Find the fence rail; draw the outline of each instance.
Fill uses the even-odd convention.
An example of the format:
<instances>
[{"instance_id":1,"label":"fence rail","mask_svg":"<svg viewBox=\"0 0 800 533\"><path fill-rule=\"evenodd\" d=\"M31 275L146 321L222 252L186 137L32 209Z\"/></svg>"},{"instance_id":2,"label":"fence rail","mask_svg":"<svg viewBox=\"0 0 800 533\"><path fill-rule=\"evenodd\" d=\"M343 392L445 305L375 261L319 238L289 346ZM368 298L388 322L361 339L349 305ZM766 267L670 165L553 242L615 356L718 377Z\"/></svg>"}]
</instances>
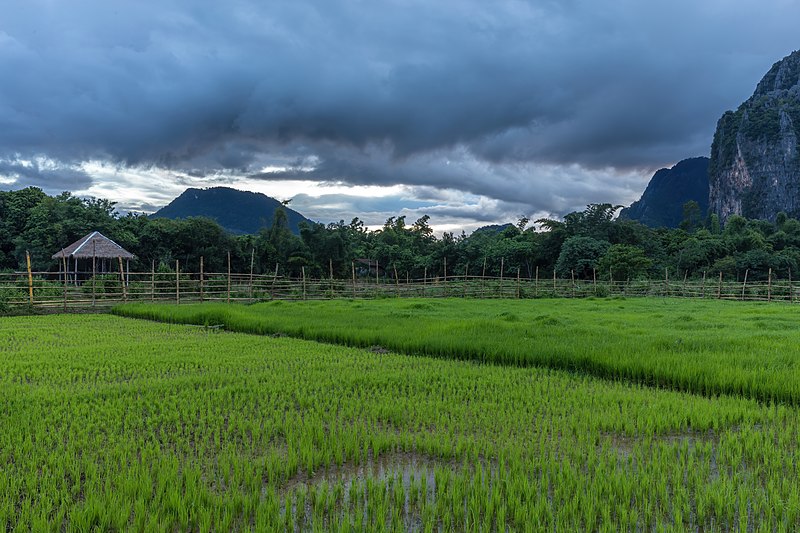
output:
<instances>
[{"instance_id":1,"label":"fence rail","mask_svg":"<svg viewBox=\"0 0 800 533\"><path fill-rule=\"evenodd\" d=\"M636 297L647 296L762 301L800 302L800 286L795 282L770 278L766 281L728 281L713 279L675 281L669 280L606 281L553 278L538 278L471 276L426 277L422 279L407 279L354 276L350 279L324 279L296 278L267 274L178 272L128 272L93 275L89 273L27 272L0 273L0 309L27 306L42 308L82 309L108 307L122 302L139 301L186 303L207 301L250 302L275 299L296 300L311 300L345 298L362 299L389 297L537 298L570 298L618 296Z\"/></svg>"}]
</instances>

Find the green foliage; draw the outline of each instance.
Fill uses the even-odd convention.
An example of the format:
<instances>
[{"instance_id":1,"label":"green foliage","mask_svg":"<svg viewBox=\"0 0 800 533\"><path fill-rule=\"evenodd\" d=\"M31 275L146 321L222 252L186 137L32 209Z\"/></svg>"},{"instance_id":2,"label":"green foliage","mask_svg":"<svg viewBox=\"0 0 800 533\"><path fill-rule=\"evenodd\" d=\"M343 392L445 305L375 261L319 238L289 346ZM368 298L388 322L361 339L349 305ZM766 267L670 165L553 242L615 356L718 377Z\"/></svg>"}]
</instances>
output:
<instances>
[{"instance_id":1,"label":"green foliage","mask_svg":"<svg viewBox=\"0 0 800 533\"><path fill-rule=\"evenodd\" d=\"M133 214L119 217L112 202L92 199L81 200L66 193L52 198L34 188L18 191L0 192L0 269L25 270L25 251L31 251L34 271L58 270L57 262L49 258L54 252L96 228L136 255L131 264L132 271L149 272L153 265L167 265L172 269L178 260L182 271L199 272L202 257L205 274L224 275L228 269L228 254L233 273L273 274L277 266L279 276L325 278L350 279L355 265L357 275L368 275L356 261L377 262L386 283L395 277L414 279L476 275L531 278L555 273L562 278L590 279L610 246L623 245L639 248L650 262L648 275L660 277L665 268L697 277L712 272L717 261L730 256L734 263L720 262L726 275L742 277L746 269L755 280L767 277L769 268L780 269L784 275L800 266L794 258L800 253L800 222L786 214L779 215L776 224L732 215L722 230L714 213L703 228L695 204L687 204L683 228L654 230L636 222L612 218L619 207L609 204L590 204L583 211L566 214L562 220L540 219L530 228L526 216L511 225L489 226L470 235L446 233L436 238L426 215L409 225L403 216L389 218L379 230L368 231L359 219L328 224L302 223L299 236L291 232L284 209L276 209L272 225L256 235L234 236L224 231L214 220L198 217L175 220ZM599 274L606 277L608 270L605 264ZM629 266L618 265L620 273ZM643 275L637 266L635 276Z\"/></svg>"},{"instance_id":2,"label":"green foliage","mask_svg":"<svg viewBox=\"0 0 800 533\"><path fill-rule=\"evenodd\" d=\"M597 266L600 276L606 278L614 278L618 280L635 280L642 277L646 277L648 271L652 265L652 260L646 257L643 250L636 246L621 244L615 244L608 248L608 250L602 257Z\"/></svg>"},{"instance_id":3,"label":"green foliage","mask_svg":"<svg viewBox=\"0 0 800 533\"><path fill-rule=\"evenodd\" d=\"M591 278L600 258L605 255L610 246L608 242L585 236L575 236L567 239L562 246L560 254L556 263L556 270L559 275L563 277L569 277L573 274L579 278Z\"/></svg>"}]
</instances>

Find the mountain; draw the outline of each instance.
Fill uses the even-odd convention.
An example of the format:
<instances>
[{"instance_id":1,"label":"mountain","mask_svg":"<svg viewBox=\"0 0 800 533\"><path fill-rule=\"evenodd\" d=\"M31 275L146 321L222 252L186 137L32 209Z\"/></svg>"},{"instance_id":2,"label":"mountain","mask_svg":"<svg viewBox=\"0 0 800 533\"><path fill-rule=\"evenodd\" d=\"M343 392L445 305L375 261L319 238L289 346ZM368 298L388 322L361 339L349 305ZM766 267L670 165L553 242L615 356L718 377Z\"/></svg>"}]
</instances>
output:
<instances>
[{"instance_id":1,"label":"mountain","mask_svg":"<svg viewBox=\"0 0 800 533\"><path fill-rule=\"evenodd\" d=\"M693 200L697 202L701 211L701 216L705 216L708 207L709 193L709 179L708 175L709 157L698 157L683 160L669 169L660 169L654 174L640 199L621 211L619 217L623 219L636 220L650 227L678 227L683 218L683 205L687 202Z\"/></svg>"},{"instance_id":2,"label":"mountain","mask_svg":"<svg viewBox=\"0 0 800 533\"><path fill-rule=\"evenodd\" d=\"M282 206L281 202L264 194L237 190L226 187L215 187L206 189L189 188L167 205L156 212L150 217L176 219L197 216L212 218L228 231L235 234L257 234L261 228L271 226L275 210ZM289 227L293 233L299 233L299 222L304 221L311 222L295 210L285 207Z\"/></svg>"},{"instance_id":3,"label":"mountain","mask_svg":"<svg viewBox=\"0 0 800 533\"><path fill-rule=\"evenodd\" d=\"M757 86L754 94L734 111L728 111L719 119L713 141L709 171L710 187L710 211L719 215L721 222L733 214L774 221L778 212L783 211L792 216L800 216L800 157L798 153L798 136L800 132L800 51L796 51L773 65Z\"/></svg>"}]
</instances>

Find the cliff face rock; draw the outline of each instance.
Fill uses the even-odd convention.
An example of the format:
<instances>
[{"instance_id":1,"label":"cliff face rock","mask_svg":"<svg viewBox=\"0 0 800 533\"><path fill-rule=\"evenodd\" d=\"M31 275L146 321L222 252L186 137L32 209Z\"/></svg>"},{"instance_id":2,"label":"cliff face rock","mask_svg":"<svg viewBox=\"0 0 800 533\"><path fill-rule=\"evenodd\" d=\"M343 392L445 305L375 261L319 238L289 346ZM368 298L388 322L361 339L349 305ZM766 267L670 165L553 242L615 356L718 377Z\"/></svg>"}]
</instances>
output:
<instances>
[{"instance_id":1,"label":"cliff face rock","mask_svg":"<svg viewBox=\"0 0 800 533\"><path fill-rule=\"evenodd\" d=\"M678 227L683 217L683 205L687 202L693 200L697 202L704 216L708 208L709 188L708 173L709 159L705 157L699 157L683 160L670 169L660 169L654 174L640 199L621 211L619 217L623 219L636 220L650 227Z\"/></svg>"},{"instance_id":2,"label":"cliff face rock","mask_svg":"<svg viewBox=\"0 0 800 533\"><path fill-rule=\"evenodd\" d=\"M800 156L798 152L798 137L800 133L800 51L796 51L774 65L759 83L753 95L735 111L728 111L719 120L713 141L709 171L709 209L723 221L733 214L773 221L778 212L783 211L792 216L800 216Z\"/></svg>"}]
</instances>

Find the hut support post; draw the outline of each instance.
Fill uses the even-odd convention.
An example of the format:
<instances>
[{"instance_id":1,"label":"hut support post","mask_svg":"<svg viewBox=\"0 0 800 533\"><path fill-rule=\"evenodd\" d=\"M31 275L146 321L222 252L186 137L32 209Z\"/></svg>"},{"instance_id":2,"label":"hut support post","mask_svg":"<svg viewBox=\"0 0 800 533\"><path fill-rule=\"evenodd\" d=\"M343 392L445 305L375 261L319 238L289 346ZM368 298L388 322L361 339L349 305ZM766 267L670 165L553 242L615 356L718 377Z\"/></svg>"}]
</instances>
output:
<instances>
[{"instance_id":1,"label":"hut support post","mask_svg":"<svg viewBox=\"0 0 800 533\"><path fill-rule=\"evenodd\" d=\"M94 307L96 302L96 241L92 240L93 245L92 268L92 307Z\"/></svg>"},{"instance_id":2,"label":"hut support post","mask_svg":"<svg viewBox=\"0 0 800 533\"><path fill-rule=\"evenodd\" d=\"M64 274L63 298L63 307L66 312L67 306L67 293L68 275L68 271L67 260L62 250L62 263Z\"/></svg>"}]
</instances>

